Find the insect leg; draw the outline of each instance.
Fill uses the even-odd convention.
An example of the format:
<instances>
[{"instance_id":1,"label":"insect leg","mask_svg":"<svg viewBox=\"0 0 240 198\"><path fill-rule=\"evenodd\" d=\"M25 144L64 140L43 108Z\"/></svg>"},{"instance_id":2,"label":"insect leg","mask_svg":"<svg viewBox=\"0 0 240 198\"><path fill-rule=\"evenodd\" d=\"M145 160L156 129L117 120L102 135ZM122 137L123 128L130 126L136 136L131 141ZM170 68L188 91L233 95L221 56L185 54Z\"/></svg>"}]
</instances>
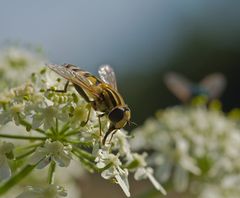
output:
<instances>
[{"instance_id":1,"label":"insect leg","mask_svg":"<svg viewBox=\"0 0 240 198\"><path fill-rule=\"evenodd\" d=\"M82 122L81 125L83 127L87 124L90 118L91 110L91 106L89 104L88 107L89 109L86 121Z\"/></svg>"},{"instance_id":2,"label":"insect leg","mask_svg":"<svg viewBox=\"0 0 240 198\"><path fill-rule=\"evenodd\" d=\"M117 128L116 130L112 131L111 136L109 142L110 143L113 137L113 135L117 132Z\"/></svg>"},{"instance_id":3,"label":"insect leg","mask_svg":"<svg viewBox=\"0 0 240 198\"><path fill-rule=\"evenodd\" d=\"M105 145L107 137L113 132L114 135L116 132L117 131L115 127L113 125L111 126L110 126L108 130L104 136L103 140L102 141L103 145ZM115 129L116 131L114 131ZM112 137L111 138L112 140Z\"/></svg>"},{"instance_id":4,"label":"insect leg","mask_svg":"<svg viewBox=\"0 0 240 198\"><path fill-rule=\"evenodd\" d=\"M100 137L102 137L102 130L101 117L102 117L106 114L100 114L98 115L99 129L100 133Z\"/></svg>"},{"instance_id":5,"label":"insect leg","mask_svg":"<svg viewBox=\"0 0 240 198\"><path fill-rule=\"evenodd\" d=\"M47 91L52 91L57 92L66 93L67 91L67 89L69 85L69 81L67 81L65 85L63 90L57 90L47 89Z\"/></svg>"},{"instance_id":6,"label":"insect leg","mask_svg":"<svg viewBox=\"0 0 240 198\"><path fill-rule=\"evenodd\" d=\"M102 117L98 116L99 127L100 137L102 137L102 132L101 119L100 118Z\"/></svg>"},{"instance_id":7,"label":"insect leg","mask_svg":"<svg viewBox=\"0 0 240 198\"><path fill-rule=\"evenodd\" d=\"M83 89L79 86L75 84L73 84L77 92L83 97L85 101L89 103L91 106L87 106L89 107L88 117L87 115L87 120L85 122L81 123L81 126L85 126L88 122L90 117L91 111L92 102L89 98L88 96Z\"/></svg>"}]
</instances>

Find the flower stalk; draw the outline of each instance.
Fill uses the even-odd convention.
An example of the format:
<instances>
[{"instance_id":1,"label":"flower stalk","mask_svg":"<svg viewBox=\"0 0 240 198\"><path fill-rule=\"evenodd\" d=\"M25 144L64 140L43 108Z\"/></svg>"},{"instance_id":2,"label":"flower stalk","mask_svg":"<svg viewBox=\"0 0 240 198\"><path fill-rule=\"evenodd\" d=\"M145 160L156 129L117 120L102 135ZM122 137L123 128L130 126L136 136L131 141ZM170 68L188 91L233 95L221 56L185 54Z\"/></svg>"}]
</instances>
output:
<instances>
[{"instance_id":1,"label":"flower stalk","mask_svg":"<svg viewBox=\"0 0 240 198\"><path fill-rule=\"evenodd\" d=\"M28 136L14 135L4 134L0 134L0 138L4 138L15 139L30 140L45 140L48 138L46 137L42 137L32 136Z\"/></svg>"},{"instance_id":2,"label":"flower stalk","mask_svg":"<svg viewBox=\"0 0 240 198\"><path fill-rule=\"evenodd\" d=\"M53 161L52 161L49 167L48 178L48 184L54 184L55 171L56 167L56 163Z\"/></svg>"},{"instance_id":3,"label":"flower stalk","mask_svg":"<svg viewBox=\"0 0 240 198\"><path fill-rule=\"evenodd\" d=\"M7 191L18 183L22 180L32 172L36 166L37 165L27 165L21 169L18 173L13 176L7 181L1 185L0 186L0 196L6 193Z\"/></svg>"}]
</instances>

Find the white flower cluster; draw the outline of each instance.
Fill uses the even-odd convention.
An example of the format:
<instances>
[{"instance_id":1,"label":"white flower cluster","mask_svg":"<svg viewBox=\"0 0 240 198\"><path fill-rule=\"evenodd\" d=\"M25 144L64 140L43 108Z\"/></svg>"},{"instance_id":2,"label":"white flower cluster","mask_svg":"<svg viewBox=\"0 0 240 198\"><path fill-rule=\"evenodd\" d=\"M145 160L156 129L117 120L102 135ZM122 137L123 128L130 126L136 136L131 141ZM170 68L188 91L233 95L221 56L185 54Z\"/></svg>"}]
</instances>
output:
<instances>
[{"instance_id":1,"label":"white flower cluster","mask_svg":"<svg viewBox=\"0 0 240 198\"><path fill-rule=\"evenodd\" d=\"M15 46L16 47L12 46L7 48L3 48L0 52L0 90L2 90L8 87L12 87L18 85L16 84L21 83L28 78L29 75L34 71L42 66L43 66L45 60L41 52L35 49L19 47ZM24 71L21 75L19 73L23 71Z\"/></svg>"},{"instance_id":2,"label":"white flower cluster","mask_svg":"<svg viewBox=\"0 0 240 198\"><path fill-rule=\"evenodd\" d=\"M17 197L57 197L66 196L66 191L56 183L54 178L55 172L58 167L68 167L73 159L80 161L83 167L91 172L99 172L104 179L110 179L119 185L128 197L130 196L128 177L129 171L135 172L135 178L140 179L149 178L156 188L164 193L166 192L154 178L152 169L148 167L143 156L131 152L126 134L120 130L113 137L111 141L103 145L101 140L100 129L97 113L91 107L88 103L83 100L71 85L66 93L55 92L55 90L63 89L65 81L56 74L45 68L38 73L34 73L29 81L22 85L4 92L0 96L0 125L4 126L9 123L14 123L18 126L23 126L27 130L12 134L4 130L0 131L0 138L17 139L25 141L22 145L19 142L15 147L10 143L3 142L1 147L4 147L0 153L0 196L14 185L17 178L22 178L31 173L32 169L48 169L48 185L41 187L30 186L21 194ZM103 136L109 125L107 117L101 118L101 125ZM18 161L22 162L14 164L20 164L11 175L11 168L10 164ZM13 153L11 157L10 159L10 153Z\"/></svg>"},{"instance_id":3,"label":"white flower cluster","mask_svg":"<svg viewBox=\"0 0 240 198\"><path fill-rule=\"evenodd\" d=\"M148 162L156 168L156 176L162 182L172 183L173 188L168 191L188 192L192 193L192 196L221 198L226 197L238 197L240 193L239 189L240 175L240 160L239 156L240 146L240 130L239 126L235 121L228 118L225 114L220 111L209 109L204 106L191 107L183 106L178 106L157 112L156 118L148 119L142 127L137 128L134 132L134 137L131 143L133 149L138 150L144 149L149 152ZM238 196L233 196L237 194Z\"/></svg>"}]
</instances>

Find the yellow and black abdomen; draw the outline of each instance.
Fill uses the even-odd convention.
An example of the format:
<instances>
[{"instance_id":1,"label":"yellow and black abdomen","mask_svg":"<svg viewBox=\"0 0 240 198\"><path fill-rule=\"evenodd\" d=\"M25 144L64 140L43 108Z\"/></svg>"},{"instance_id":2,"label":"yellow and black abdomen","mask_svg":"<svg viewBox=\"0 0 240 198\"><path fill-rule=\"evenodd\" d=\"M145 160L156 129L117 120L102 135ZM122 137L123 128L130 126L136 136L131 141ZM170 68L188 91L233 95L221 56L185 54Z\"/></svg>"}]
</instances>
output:
<instances>
[{"instance_id":1,"label":"yellow and black abdomen","mask_svg":"<svg viewBox=\"0 0 240 198\"><path fill-rule=\"evenodd\" d=\"M114 108L118 106L122 106L125 105L125 104L120 94L116 91L106 84L102 84L100 85L102 88L102 94L101 94L103 98L103 102L106 109L105 110L106 113L108 113Z\"/></svg>"}]
</instances>

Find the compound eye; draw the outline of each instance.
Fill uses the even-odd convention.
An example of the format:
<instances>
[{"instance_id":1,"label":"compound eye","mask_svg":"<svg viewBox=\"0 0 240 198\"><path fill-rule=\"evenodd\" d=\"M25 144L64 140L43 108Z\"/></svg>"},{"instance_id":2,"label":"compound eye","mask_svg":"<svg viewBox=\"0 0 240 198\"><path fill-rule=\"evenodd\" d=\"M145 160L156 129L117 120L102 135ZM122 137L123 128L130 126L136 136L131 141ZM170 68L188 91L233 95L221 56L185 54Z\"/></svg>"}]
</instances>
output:
<instances>
[{"instance_id":1,"label":"compound eye","mask_svg":"<svg viewBox=\"0 0 240 198\"><path fill-rule=\"evenodd\" d=\"M120 121L124 118L124 114L125 110L121 108L116 108L109 113L109 118L112 122L116 123Z\"/></svg>"}]
</instances>

